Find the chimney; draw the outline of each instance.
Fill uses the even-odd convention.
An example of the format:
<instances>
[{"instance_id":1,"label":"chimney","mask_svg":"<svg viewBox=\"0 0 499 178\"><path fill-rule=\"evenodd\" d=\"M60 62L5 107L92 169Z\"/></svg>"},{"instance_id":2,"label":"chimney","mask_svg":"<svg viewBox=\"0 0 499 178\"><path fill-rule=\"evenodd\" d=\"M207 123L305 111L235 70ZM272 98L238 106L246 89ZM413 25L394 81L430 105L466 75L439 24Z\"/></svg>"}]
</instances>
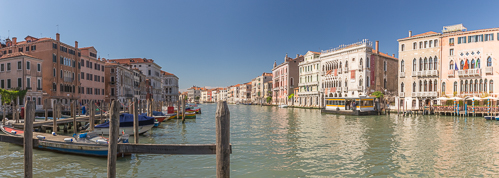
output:
<instances>
[{"instance_id":1,"label":"chimney","mask_svg":"<svg viewBox=\"0 0 499 178\"><path fill-rule=\"evenodd\" d=\"M379 41L377 41L375 42L376 54L379 54Z\"/></svg>"},{"instance_id":2,"label":"chimney","mask_svg":"<svg viewBox=\"0 0 499 178\"><path fill-rule=\"evenodd\" d=\"M298 54L296 54L296 58L297 58L301 55Z\"/></svg>"},{"instance_id":3,"label":"chimney","mask_svg":"<svg viewBox=\"0 0 499 178\"><path fill-rule=\"evenodd\" d=\"M78 49L78 41L75 41L75 48Z\"/></svg>"},{"instance_id":4,"label":"chimney","mask_svg":"<svg viewBox=\"0 0 499 178\"><path fill-rule=\"evenodd\" d=\"M60 41L60 34L58 33L56 33L56 41Z\"/></svg>"},{"instance_id":5,"label":"chimney","mask_svg":"<svg viewBox=\"0 0 499 178\"><path fill-rule=\"evenodd\" d=\"M12 38L13 42L13 46L16 46L17 44L17 37L14 37Z\"/></svg>"},{"instance_id":6,"label":"chimney","mask_svg":"<svg viewBox=\"0 0 499 178\"><path fill-rule=\"evenodd\" d=\"M412 31L409 31L409 37L412 37Z\"/></svg>"},{"instance_id":7,"label":"chimney","mask_svg":"<svg viewBox=\"0 0 499 178\"><path fill-rule=\"evenodd\" d=\"M391 56L395 58L395 54L391 54L393 55Z\"/></svg>"}]
</instances>

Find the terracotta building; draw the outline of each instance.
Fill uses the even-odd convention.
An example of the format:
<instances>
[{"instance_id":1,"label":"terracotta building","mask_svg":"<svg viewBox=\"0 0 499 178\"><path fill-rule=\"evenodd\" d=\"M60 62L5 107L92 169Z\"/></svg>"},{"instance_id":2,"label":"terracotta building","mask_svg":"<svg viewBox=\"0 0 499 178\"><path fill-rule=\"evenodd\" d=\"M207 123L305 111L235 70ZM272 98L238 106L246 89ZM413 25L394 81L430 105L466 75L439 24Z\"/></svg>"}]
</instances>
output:
<instances>
[{"instance_id":1,"label":"terracotta building","mask_svg":"<svg viewBox=\"0 0 499 178\"><path fill-rule=\"evenodd\" d=\"M55 40L51 38L38 38L30 36L25 37L23 41L18 42L16 37L13 37L12 40L7 39L5 47L0 48L0 54L4 55L21 52L42 60L42 65L43 71L45 71L47 75L43 75L42 80L42 91L47 94L42 97L44 98L51 99L52 103L56 99L60 100L65 104L69 104L69 99L79 99L81 94L77 91L81 84L75 79L79 77L80 70L79 59L81 56L80 50L78 48L78 42L75 41L74 46L61 42L59 33L57 33Z\"/></svg>"},{"instance_id":2,"label":"terracotta building","mask_svg":"<svg viewBox=\"0 0 499 178\"><path fill-rule=\"evenodd\" d=\"M80 48L81 53L80 62L80 76L79 80L81 85L80 90L81 101L84 105L92 100L99 103L105 101L105 75L104 71L105 67L105 62L97 58L97 50L93 47L87 47L83 48Z\"/></svg>"},{"instance_id":3,"label":"terracotta building","mask_svg":"<svg viewBox=\"0 0 499 178\"><path fill-rule=\"evenodd\" d=\"M277 66L275 61L272 71L273 77L272 75L273 85L273 95L272 99L274 104L288 104L288 101L293 101L289 99L288 100L288 96L294 93L294 88L298 86L299 70L299 66L298 68L299 63L303 61L304 57L301 55L297 54L295 59L291 58L286 54L284 62L278 65Z\"/></svg>"}]
</instances>

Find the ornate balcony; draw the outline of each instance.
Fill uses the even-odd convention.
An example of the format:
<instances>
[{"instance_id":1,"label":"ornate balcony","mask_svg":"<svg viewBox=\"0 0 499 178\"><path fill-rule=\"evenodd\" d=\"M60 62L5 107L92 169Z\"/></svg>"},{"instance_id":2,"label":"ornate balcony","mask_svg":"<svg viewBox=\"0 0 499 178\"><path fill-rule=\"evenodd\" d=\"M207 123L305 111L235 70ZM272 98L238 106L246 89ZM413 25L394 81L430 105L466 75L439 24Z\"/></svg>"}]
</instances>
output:
<instances>
[{"instance_id":1,"label":"ornate balcony","mask_svg":"<svg viewBox=\"0 0 499 178\"><path fill-rule=\"evenodd\" d=\"M466 69L464 70L458 70L458 76L461 77L470 77L481 76L481 69Z\"/></svg>"},{"instance_id":2,"label":"ornate balcony","mask_svg":"<svg viewBox=\"0 0 499 178\"><path fill-rule=\"evenodd\" d=\"M490 67L486 67L485 70L486 72L484 73L489 74L493 74L493 68L491 65Z\"/></svg>"},{"instance_id":3,"label":"ornate balcony","mask_svg":"<svg viewBox=\"0 0 499 178\"><path fill-rule=\"evenodd\" d=\"M455 70L449 70L447 75L449 76L447 77L454 77Z\"/></svg>"},{"instance_id":4,"label":"ornate balcony","mask_svg":"<svg viewBox=\"0 0 499 178\"><path fill-rule=\"evenodd\" d=\"M405 93L404 92L400 92L399 95L399 97L405 97Z\"/></svg>"},{"instance_id":5,"label":"ornate balcony","mask_svg":"<svg viewBox=\"0 0 499 178\"><path fill-rule=\"evenodd\" d=\"M412 77L416 77L418 73L418 71L412 71Z\"/></svg>"},{"instance_id":6,"label":"ornate balcony","mask_svg":"<svg viewBox=\"0 0 499 178\"><path fill-rule=\"evenodd\" d=\"M404 78L405 76L405 72L400 72L399 76L400 78Z\"/></svg>"}]
</instances>

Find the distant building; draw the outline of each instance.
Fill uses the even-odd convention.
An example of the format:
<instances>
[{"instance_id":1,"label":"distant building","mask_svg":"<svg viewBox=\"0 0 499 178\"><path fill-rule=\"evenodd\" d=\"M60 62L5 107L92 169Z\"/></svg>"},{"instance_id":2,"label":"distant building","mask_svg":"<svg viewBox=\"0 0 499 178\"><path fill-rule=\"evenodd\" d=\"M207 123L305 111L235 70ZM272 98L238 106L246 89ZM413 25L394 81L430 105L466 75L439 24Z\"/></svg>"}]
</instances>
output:
<instances>
[{"instance_id":1,"label":"distant building","mask_svg":"<svg viewBox=\"0 0 499 178\"><path fill-rule=\"evenodd\" d=\"M268 97L272 97L273 95L273 84L272 80L270 81L268 81L263 84L264 87L263 92L264 102L267 103L267 99Z\"/></svg>"},{"instance_id":2,"label":"distant building","mask_svg":"<svg viewBox=\"0 0 499 178\"><path fill-rule=\"evenodd\" d=\"M163 71L161 71L162 77L162 84L163 92L165 96L165 101L170 102L177 102L179 95L178 96L179 86L179 78L175 75L174 74Z\"/></svg>"},{"instance_id":3,"label":"distant building","mask_svg":"<svg viewBox=\"0 0 499 178\"><path fill-rule=\"evenodd\" d=\"M87 47L83 48L79 48L81 52L80 64L81 68L80 77L78 80L81 84L79 90L81 94L81 102L84 104L89 103L92 99L97 103L103 102L105 99L105 71L104 73L105 65L105 61L103 61L99 58L97 58L97 50L93 47Z\"/></svg>"},{"instance_id":4,"label":"distant building","mask_svg":"<svg viewBox=\"0 0 499 178\"><path fill-rule=\"evenodd\" d=\"M320 87L319 85L321 77L320 69L321 61L319 52L308 51L304 56L304 60L299 63L299 85L298 83L299 88L295 94L295 101L294 105L303 106L319 107L320 91Z\"/></svg>"},{"instance_id":5,"label":"distant building","mask_svg":"<svg viewBox=\"0 0 499 178\"><path fill-rule=\"evenodd\" d=\"M294 88L299 86L297 81L296 81L299 77L299 70L298 66L301 61L303 61L304 57L297 54L295 59L291 58L286 54L284 62L278 65L277 66L275 61L272 71L273 77L272 76L273 84L273 95L272 99L274 104L288 104L288 101L292 101L287 97L294 93Z\"/></svg>"},{"instance_id":6,"label":"distant building","mask_svg":"<svg viewBox=\"0 0 499 178\"><path fill-rule=\"evenodd\" d=\"M252 88L251 97L252 101L256 103L260 103L260 101L265 102L264 86L265 83L269 81L272 81L272 73L265 73L265 72L261 75L252 80Z\"/></svg>"},{"instance_id":7,"label":"distant building","mask_svg":"<svg viewBox=\"0 0 499 178\"><path fill-rule=\"evenodd\" d=\"M121 64L114 62L107 62L105 65L105 75L106 73L105 81L106 85L105 88L105 92L109 94L106 98L106 102L108 103L112 101L117 100L123 103L128 103L128 99L133 99L134 95L134 83L133 71L129 69L131 67L126 64Z\"/></svg>"}]
</instances>

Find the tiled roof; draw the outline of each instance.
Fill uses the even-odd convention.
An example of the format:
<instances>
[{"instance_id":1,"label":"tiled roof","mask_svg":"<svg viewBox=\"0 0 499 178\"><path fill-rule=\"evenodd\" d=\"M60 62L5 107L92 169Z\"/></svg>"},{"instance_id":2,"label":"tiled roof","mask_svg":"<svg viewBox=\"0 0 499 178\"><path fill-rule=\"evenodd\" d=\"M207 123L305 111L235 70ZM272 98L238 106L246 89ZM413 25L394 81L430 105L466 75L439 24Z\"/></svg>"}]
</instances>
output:
<instances>
[{"instance_id":1,"label":"tiled roof","mask_svg":"<svg viewBox=\"0 0 499 178\"><path fill-rule=\"evenodd\" d=\"M410 36L412 37L401 38L404 39L416 37L425 36L427 35L438 34L437 32L429 31L429 32L422 33L420 34Z\"/></svg>"},{"instance_id":2,"label":"tiled roof","mask_svg":"<svg viewBox=\"0 0 499 178\"><path fill-rule=\"evenodd\" d=\"M32 42L37 42L42 41L49 40L52 38L48 38L44 37L46 38L41 38L35 41ZM27 44L27 42L25 41L21 41L16 43L18 44L16 45L20 45Z\"/></svg>"},{"instance_id":3,"label":"tiled roof","mask_svg":"<svg viewBox=\"0 0 499 178\"><path fill-rule=\"evenodd\" d=\"M319 52L309 51L312 53L317 54L322 54Z\"/></svg>"},{"instance_id":4,"label":"tiled roof","mask_svg":"<svg viewBox=\"0 0 499 178\"><path fill-rule=\"evenodd\" d=\"M142 58L129 58L125 59L110 59L107 61L113 61L121 63L125 63L129 64L134 63L154 63L154 60L150 59Z\"/></svg>"},{"instance_id":5,"label":"tiled roof","mask_svg":"<svg viewBox=\"0 0 499 178\"><path fill-rule=\"evenodd\" d=\"M37 58L28 54L26 54L22 52L14 52L16 53L6 54L1 56L0 59L2 59L21 56L26 56L34 58Z\"/></svg>"},{"instance_id":6,"label":"tiled roof","mask_svg":"<svg viewBox=\"0 0 499 178\"><path fill-rule=\"evenodd\" d=\"M379 51L379 55L385 57L394 59L398 60L398 59L390 55L380 52ZM376 51L377 50L372 49L372 53L374 53L375 55Z\"/></svg>"}]
</instances>

